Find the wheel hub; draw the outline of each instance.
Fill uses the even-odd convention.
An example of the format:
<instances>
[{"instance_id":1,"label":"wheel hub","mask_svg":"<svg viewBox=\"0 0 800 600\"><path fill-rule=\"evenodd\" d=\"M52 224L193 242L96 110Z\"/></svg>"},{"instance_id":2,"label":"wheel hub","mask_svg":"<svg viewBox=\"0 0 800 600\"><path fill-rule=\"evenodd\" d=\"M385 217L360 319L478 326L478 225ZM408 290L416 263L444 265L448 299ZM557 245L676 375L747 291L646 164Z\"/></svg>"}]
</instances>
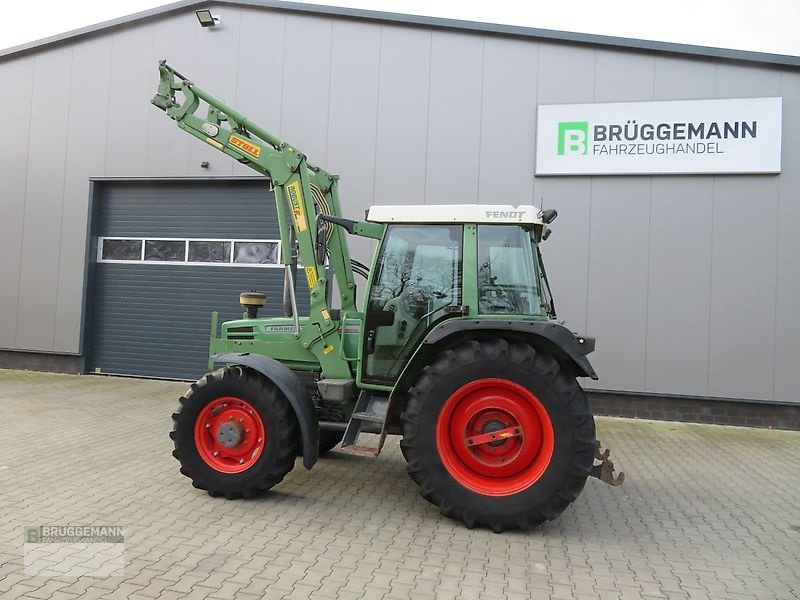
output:
<instances>
[{"instance_id":1,"label":"wheel hub","mask_svg":"<svg viewBox=\"0 0 800 600\"><path fill-rule=\"evenodd\" d=\"M506 428L506 425L502 422L498 420L489 420L482 428L482 434L490 433L500 431ZM488 446L496 447L501 446L506 443L507 439L499 439L494 441L488 442Z\"/></svg>"},{"instance_id":2,"label":"wheel hub","mask_svg":"<svg viewBox=\"0 0 800 600\"><path fill-rule=\"evenodd\" d=\"M233 448L239 445L244 438L245 433L243 424L233 420L232 416L230 421L224 422L218 427L216 435L218 443L225 448Z\"/></svg>"},{"instance_id":3,"label":"wheel hub","mask_svg":"<svg viewBox=\"0 0 800 600\"><path fill-rule=\"evenodd\" d=\"M217 471L224 473L239 473L253 466L261 456L266 442L266 430L262 418L253 406L246 400L235 397L220 397L208 403L200 412L195 423L195 441L197 452L205 463Z\"/></svg>"},{"instance_id":4,"label":"wheel hub","mask_svg":"<svg viewBox=\"0 0 800 600\"><path fill-rule=\"evenodd\" d=\"M485 495L501 496L514 494L532 485L541 478L550 463L554 450L554 436L549 414L539 399L526 388L509 380L488 378L471 382L456 390L443 405L437 422L436 440L441 460L447 470L456 480L467 488Z\"/></svg>"}]
</instances>

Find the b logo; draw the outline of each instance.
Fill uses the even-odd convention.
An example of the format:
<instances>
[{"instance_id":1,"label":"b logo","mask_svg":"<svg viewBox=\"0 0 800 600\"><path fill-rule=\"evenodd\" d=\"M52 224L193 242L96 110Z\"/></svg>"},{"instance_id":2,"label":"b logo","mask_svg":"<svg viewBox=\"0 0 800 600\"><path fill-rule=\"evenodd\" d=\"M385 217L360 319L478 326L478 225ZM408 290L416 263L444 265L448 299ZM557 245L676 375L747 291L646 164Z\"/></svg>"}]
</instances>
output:
<instances>
[{"instance_id":1,"label":"b logo","mask_svg":"<svg viewBox=\"0 0 800 600\"><path fill-rule=\"evenodd\" d=\"M40 526L24 526L24 543L38 543L40 538Z\"/></svg>"},{"instance_id":2,"label":"b logo","mask_svg":"<svg viewBox=\"0 0 800 600\"><path fill-rule=\"evenodd\" d=\"M559 122L558 127L558 149L557 153L560 157L566 153L577 153L583 155L587 155L588 147L587 141L588 137L588 121L576 121L574 122Z\"/></svg>"}]
</instances>

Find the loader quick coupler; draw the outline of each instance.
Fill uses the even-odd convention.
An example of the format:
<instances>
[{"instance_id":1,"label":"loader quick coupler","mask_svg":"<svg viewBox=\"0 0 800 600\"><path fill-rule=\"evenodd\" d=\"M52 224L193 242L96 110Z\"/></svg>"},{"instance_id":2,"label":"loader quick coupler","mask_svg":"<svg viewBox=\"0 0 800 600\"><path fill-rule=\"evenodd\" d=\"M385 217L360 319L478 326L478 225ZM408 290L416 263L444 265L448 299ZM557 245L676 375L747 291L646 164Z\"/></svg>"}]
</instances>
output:
<instances>
[{"instance_id":1,"label":"loader quick coupler","mask_svg":"<svg viewBox=\"0 0 800 600\"><path fill-rule=\"evenodd\" d=\"M595 450L595 459L601 462L593 466L590 475L612 486L619 486L624 482L625 476L624 471L615 476L614 471L614 463L609 459L610 453L610 449L601 450L601 442L597 440Z\"/></svg>"}]
</instances>

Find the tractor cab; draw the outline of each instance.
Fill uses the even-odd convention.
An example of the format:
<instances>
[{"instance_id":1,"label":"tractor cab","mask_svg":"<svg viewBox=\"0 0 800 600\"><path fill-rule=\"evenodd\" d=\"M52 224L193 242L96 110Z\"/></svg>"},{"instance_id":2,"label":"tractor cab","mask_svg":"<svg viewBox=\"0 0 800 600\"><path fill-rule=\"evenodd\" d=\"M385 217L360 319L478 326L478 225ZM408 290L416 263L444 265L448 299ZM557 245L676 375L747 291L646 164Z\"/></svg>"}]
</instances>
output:
<instances>
[{"instance_id":1,"label":"tractor cab","mask_svg":"<svg viewBox=\"0 0 800 600\"><path fill-rule=\"evenodd\" d=\"M454 317L497 316L543 320L556 316L538 246L557 213L550 211L546 214L531 206L444 205L440 206L375 206L368 211L367 220L384 223L386 227L381 246L375 257L369 289L365 299L365 330L361 379L377 383L391 383L395 381L411 355L428 332L439 322Z\"/></svg>"}]
</instances>

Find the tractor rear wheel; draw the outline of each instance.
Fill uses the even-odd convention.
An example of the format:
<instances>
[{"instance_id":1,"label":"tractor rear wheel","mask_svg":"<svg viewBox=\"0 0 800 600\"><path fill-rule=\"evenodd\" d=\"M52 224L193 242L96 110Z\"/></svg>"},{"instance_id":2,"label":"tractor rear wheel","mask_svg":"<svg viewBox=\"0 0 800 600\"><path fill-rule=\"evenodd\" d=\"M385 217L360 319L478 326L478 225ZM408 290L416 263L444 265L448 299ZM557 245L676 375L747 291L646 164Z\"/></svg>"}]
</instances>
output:
<instances>
[{"instance_id":1,"label":"tractor rear wheel","mask_svg":"<svg viewBox=\"0 0 800 600\"><path fill-rule=\"evenodd\" d=\"M575 379L550 355L521 342L492 338L464 342L442 352L422 373L417 383L410 389L404 418L401 448L408 463L408 473L420 487L422 496L440 508L442 515L462 521L467 527L485 526L497 531L519 528L526 529L559 515L581 492L592 467L595 447L595 426L585 395Z\"/></svg>"},{"instance_id":2,"label":"tractor rear wheel","mask_svg":"<svg viewBox=\"0 0 800 600\"><path fill-rule=\"evenodd\" d=\"M274 384L256 372L240 367L227 367L208 374L192 385L185 395L180 398L180 405L176 413L172 415L174 426L170 436L174 443L173 455L181 464L180 472L191 479L196 488L207 490L211 496L222 495L229 499L254 496L278 484L293 468L300 437L297 420L287 399Z\"/></svg>"}]
</instances>

